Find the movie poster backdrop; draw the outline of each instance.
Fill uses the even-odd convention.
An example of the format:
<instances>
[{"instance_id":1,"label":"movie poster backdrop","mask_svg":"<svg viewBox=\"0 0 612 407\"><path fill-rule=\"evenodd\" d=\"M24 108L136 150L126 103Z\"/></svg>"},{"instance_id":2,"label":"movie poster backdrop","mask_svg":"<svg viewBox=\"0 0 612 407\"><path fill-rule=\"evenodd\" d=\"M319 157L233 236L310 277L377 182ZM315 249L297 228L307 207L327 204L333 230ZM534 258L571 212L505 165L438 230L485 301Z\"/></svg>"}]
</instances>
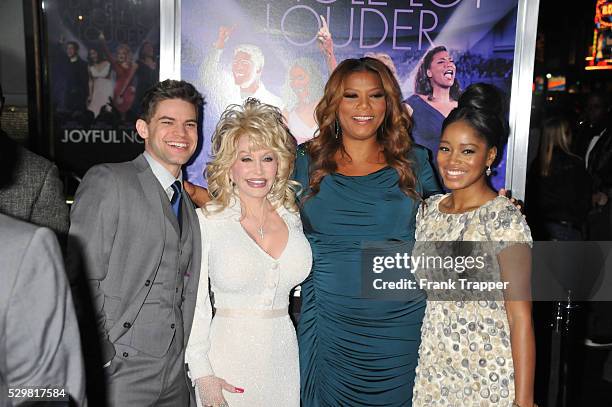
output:
<instances>
[{"instance_id":1,"label":"movie poster backdrop","mask_svg":"<svg viewBox=\"0 0 612 407\"><path fill-rule=\"evenodd\" d=\"M43 11L48 59L48 86L52 109L50 118L55 159L62 168L81 175L92 165L103 162L117 162L131 159L143 151L143 141L135 131L135 121L140 112L140 101L145 90L159 80L160 7L159 0L135 1L113 0L44 0Z\"/></svg>"},{"instance_id":2,"label":"movie poster backdrop","mask_svg":"<svg viewBox=\"0 0 612 407\"><path fill-rule=\"evenodd\" d=\"M271 0L261 1L237 0L181 0L181 78L194 83L206 98L201 148L187 171L189 179L204 185L202 172L210 156L210 139L220 114L228 104L241 102L250 95L281 108L296 139L301 142L313 137L316 131L312 112L333 66L333 56L339 63L343 59L367 55L379 58L395 71L406 100L415 93L415 76L420 63L427 51L441 45L446 47L454 59L456 71L451 73L462 89L475 82L490 82L510 94L515 43L518 0L408 0L404 1L346 0ZM418 125L440 127L444 115L430 106L426 106L413 116ZM493 184L498 188L504 185L505 158L494 173ZM327 28L329 35L326 41L319 40L322 28ZM433 149L431 141L416 137L416 141Z\"/></svg>"}]
</instances>

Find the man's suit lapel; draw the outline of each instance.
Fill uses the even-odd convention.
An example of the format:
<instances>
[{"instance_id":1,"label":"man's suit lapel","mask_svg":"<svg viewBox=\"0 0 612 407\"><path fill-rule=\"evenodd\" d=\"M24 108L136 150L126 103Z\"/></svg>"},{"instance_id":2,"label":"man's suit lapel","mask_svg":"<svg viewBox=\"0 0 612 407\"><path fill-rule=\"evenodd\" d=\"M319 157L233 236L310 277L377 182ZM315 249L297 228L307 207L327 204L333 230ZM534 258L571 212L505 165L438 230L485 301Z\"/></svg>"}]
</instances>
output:
<instances>
[{"instance_id":1,"label":"man's suit lapel","mask_svg":"<svg viewBox=\"0 0 612 407\"><path fill-rule=\"evenodd\" d=\"M158 183L148 163L142 154L132 161L137 170L138 178L148 202L153 208L159 208L159 198L157 186Z\"/></svg>"},{"instance_id":2,"label":"man's suit lapel","mask_svg":"<svg viewBox=\"0 0 612 407\"><path fill-rule=\"evenodd\" d=\"M198 265L197 269L199 270L199 266L201 258L201 246L199 222L195 210L195 206L187 193L183 189L182 194L182 207L183 225L188 223L191 230L193 242L193 256L192 265L194 264ZM188 273L193 276L193 272Z\"/></svg>"},{"instance_id":3,"label":"man's suit lapel","mask_svg":"<svg viewBox=\"0 0 612 407\"><path fill-rule=\"evenodd\" d=\"M184 280L185 300L183 307L184 329L184 345L186 346L188 342L192 324L200 275L202 250L201 243L201 236L199 220L195 211L195 206L186 192L183 189L183 226L187 221L191 227L192 243L192 256L190 266Z\"/></svg>"}]
</instances>

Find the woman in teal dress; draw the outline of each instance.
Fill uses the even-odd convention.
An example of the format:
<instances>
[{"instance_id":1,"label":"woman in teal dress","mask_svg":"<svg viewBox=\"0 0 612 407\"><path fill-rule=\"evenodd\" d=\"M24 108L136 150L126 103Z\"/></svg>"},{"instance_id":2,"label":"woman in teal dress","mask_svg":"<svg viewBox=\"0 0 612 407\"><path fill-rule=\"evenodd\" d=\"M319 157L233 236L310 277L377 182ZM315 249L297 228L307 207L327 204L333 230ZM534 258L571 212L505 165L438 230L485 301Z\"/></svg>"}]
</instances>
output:
<instances>
[{"instance_id":1,"label":"woman in teal dress","mask_svg":"<svg viewBox=\"0 0 612 407\"><path fill-rule=\"evenodd\" d=\"M304 231L312 247L313 257L312 273L302 285L302 307L298 332L302 406L410 406L425 302L424 296L408 301L393 301L365 299L361 290L361 244L368 241L414 241L415 215L422 199L440 191L424 148L413 145L408 130L412 122L402 106L400 88L392 74L384 64L372 58L362 58L343 61L332 74L326 86L324 95L316 110L320 131L317 137L298 149L295 178L304 188L299 198Z\"/></svg>"}]
</instances>

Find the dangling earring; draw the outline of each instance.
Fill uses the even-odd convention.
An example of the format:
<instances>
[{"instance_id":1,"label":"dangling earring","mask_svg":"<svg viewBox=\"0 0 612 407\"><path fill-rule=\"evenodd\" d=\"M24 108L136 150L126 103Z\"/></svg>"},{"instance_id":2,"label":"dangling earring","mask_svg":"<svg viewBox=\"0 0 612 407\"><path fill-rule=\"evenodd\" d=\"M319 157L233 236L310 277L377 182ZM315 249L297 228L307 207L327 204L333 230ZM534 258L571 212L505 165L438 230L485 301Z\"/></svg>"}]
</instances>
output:
<instances>
[{"instance_id":1,"label":"dangling earring","mask_svg":"<svg viewBox=\"0 0 612 407\"><path fill-rule=\"evenodd\" d=\"M491 169L491 168L492 167L488 166L485 172L486 176L490 176L492 172Z\"/></svg>"},{"instance_id":2,"label":"dangling earring","mask_svg":"<svg viewBox=\"0 0 612 407\"><path fill-rule=\"evenodd\" d=\"M338 139L342 134L342 130L339 124L339 122L337 118L335 120L335 138Z\"/></svg>"}]
</instances>

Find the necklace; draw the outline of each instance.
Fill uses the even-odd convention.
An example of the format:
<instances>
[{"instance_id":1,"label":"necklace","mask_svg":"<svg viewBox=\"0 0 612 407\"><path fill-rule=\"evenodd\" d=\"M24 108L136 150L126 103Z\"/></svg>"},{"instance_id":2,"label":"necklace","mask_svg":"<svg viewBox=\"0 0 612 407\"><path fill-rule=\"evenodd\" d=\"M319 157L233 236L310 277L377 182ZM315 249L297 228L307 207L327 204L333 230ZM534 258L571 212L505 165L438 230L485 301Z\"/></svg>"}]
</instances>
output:
<instances>
[{"instance_id":1,"label":"necklace","mask_svg":"<svg viewBox=\"0 0 612 407\"><path fill-rule=\"evenodd\" d=\"M258 233L260 237L260 241L264 239L264 227L266 218L265 203L266 202L264 199L262 206L262 220L260 225L257 230Z\"/></svg>"}]
</instances>

